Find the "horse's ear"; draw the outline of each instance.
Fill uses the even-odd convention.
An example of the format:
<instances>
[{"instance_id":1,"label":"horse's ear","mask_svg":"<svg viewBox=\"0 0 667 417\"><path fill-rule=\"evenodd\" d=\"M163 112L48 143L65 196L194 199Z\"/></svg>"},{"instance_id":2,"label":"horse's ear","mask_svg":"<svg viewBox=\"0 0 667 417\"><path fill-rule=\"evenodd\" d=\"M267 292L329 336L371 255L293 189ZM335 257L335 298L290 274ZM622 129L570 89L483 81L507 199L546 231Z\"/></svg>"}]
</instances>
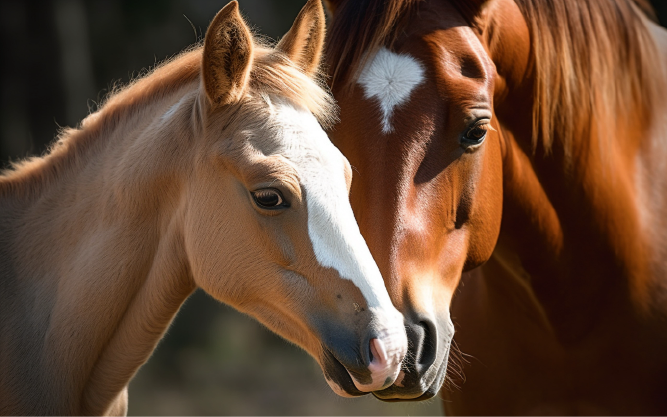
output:
<instances>
[{"instance_id":1,"label":"horse's ear","mask_svg":"<svg viewBox=\"0 0 667 417\"><path fill-rule=\"evenodd\" d=\"M280 41L276 48L284 53L308 75L311 76L318 70L324 42L325 34L325 17L323 8L320 0L309 0L302 9L291 28Z\"/></svg>"},{"instance_id":2,"label":"horse's ear","mask_svg":"<svg viewBox=\"0 0 667 417\"><path fill-rule=\"evenodd\" d=\"M493 0L458 0L455 4L459 9L467 20L473 22L477 20L488 6L495 1Z\"/></svg>"},{"instance_id":3,"label":"horse's ear","mask_svg":"<svg viewBox=\"0 0 667 417\"><path fill-rule=\"evenodd\" d=\"M228 104L238 101L243 95L247 87L253 58L253 41L251 33L240 15L237 1L235 0L226 5L215 17L207 30L205 38L202 66L202 72L203 82L207 97L214 106Z\"/></svg>"}]
</instances>

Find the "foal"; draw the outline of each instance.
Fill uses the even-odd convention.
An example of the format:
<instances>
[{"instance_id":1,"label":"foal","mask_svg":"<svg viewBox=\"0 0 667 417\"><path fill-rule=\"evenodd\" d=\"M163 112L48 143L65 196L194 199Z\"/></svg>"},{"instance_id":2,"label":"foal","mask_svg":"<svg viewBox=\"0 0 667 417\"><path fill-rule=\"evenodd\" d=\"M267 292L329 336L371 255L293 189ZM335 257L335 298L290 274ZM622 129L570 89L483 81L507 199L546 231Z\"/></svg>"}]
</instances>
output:
<instances>
[{"instance_id":1,"label":"foal","mask_svg":"<svg viewBox=\"0 0 667 417\"><path fill-rule=\"evenodd\" d=\"M183 54L111 97L100 110L86 118L78 129L66 129L46 157L22 161L0 178L0 414L126 414L128 383L139 367L146 361L184 300L199 286L219 300L253 316L274 331L305 349L319 362L332 389L345 395L339 387L353 383L359 393L386 388L394 382L407 348L402 316L392 305L378 269L358 229L347 199L352 174L348 162L328 139L317 121L331 123L335 108L329 95L319 85L316 78L324 35L324 14L319 0L310 0L276 49L256 45L234 2L222 8L208 29L203 46Z\"/></svg>"}]
</instances>

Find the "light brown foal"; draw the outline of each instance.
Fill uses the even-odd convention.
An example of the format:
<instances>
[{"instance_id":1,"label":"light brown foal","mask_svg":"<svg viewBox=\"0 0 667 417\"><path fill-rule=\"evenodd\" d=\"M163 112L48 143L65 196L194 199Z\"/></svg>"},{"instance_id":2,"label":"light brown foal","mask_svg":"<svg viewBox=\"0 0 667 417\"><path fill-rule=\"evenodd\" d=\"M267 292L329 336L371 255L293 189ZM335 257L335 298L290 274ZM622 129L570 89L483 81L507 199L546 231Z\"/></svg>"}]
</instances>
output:
<instances>
[{"instance_id":1,"label":"light brown foal","mask_svg":"<svg viewBox=\"0 0 667 417\"><path fill-rule=\"evenodd\" d=\"M352 174L347 161L331 143L317 121L328 124L336 117L332 99L318 82L318 68L324 35L324 13L319 0L310 0L276 49L256 44L233 1L221 10L208 28L203 47L184 53L111 97L100 110L86 118L79 128L64 131L47 156L21 162L0 177L0 414L63 415L126 414L128 383L139 367L146 361L184 300L199 286L219 300L257 318L269 328L305 349L319 362L330 385L338 394L361 393L385 388L394 382L407 349L403 318L390 301L378 269L358 229L347 197Z\"/></svg>"}]
</instances>

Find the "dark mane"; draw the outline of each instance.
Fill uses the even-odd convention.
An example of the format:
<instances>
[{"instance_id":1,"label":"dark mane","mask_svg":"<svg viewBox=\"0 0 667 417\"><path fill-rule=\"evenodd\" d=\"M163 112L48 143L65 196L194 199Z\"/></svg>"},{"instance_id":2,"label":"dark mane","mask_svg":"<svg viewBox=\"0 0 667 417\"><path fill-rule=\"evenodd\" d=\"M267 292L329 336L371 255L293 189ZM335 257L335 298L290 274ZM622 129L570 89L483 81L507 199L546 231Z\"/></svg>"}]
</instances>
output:
<instances>
[{"instance_id":1,"label":"dark mane","mask_svg":"<svg viewBox=\"0 0 667 417\"><path fill-rule=\"evenodd\" d=\"M332 85L337 82L346 83L351 82L356 76L357 71L362 67L368 51L372 51L383 45L390 46L402 29L404 24L409 18L415 5L424 0L343 0L336 10L336 15L329 29L325 52L325 62L332 75Z\"/></svg>"},{"instance_id":2,"label":"dark mane","mask_svg":"<svg viewBox=\"0 0 667 417\"><path fill-rule=\"evenodd\" d=\"M654 59L656 55L654 43L643 21L645 15L654 20L656 16L647 0L515 0L526 20L530 31L536 77L533 139L535 147L540 143L547 152L556 138L563 143L568 154L574 137L593 132L602 137L625 122L624 118L639 114L642 122L648 123L651 109L655 101L658 64ZM415 5L424 0L341 0L331 25L325 55L333 83L350 85L356 78L368 53L383 45L390 47L410 18ZM450 0L464 15L477 7L478 0Z\"/></svg>"}]
</instances>

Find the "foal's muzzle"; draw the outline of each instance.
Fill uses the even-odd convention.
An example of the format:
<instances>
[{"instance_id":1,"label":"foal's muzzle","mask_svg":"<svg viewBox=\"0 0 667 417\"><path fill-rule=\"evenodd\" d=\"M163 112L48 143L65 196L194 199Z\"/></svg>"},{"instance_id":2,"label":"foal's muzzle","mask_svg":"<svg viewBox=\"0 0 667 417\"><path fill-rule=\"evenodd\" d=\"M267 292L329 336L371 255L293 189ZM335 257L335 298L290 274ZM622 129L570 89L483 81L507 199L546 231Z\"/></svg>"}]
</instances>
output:
<instances>
[{"instance_id":1,"label":"foal's muzzle","mask_svg":"<svg viewBox=\"0 0 667 417\"><path fill-rule=\"evenodd\" d=\"M334 392L345 397L362 395L387 388L393 384L399 375L407 350L407 338L400 314L396 310L392 312L373 311L364 336L355 338L353 334L346 334L340 328L323 338L323 352L321 363L327 381Z\"/></svg>"}]
</instances>

